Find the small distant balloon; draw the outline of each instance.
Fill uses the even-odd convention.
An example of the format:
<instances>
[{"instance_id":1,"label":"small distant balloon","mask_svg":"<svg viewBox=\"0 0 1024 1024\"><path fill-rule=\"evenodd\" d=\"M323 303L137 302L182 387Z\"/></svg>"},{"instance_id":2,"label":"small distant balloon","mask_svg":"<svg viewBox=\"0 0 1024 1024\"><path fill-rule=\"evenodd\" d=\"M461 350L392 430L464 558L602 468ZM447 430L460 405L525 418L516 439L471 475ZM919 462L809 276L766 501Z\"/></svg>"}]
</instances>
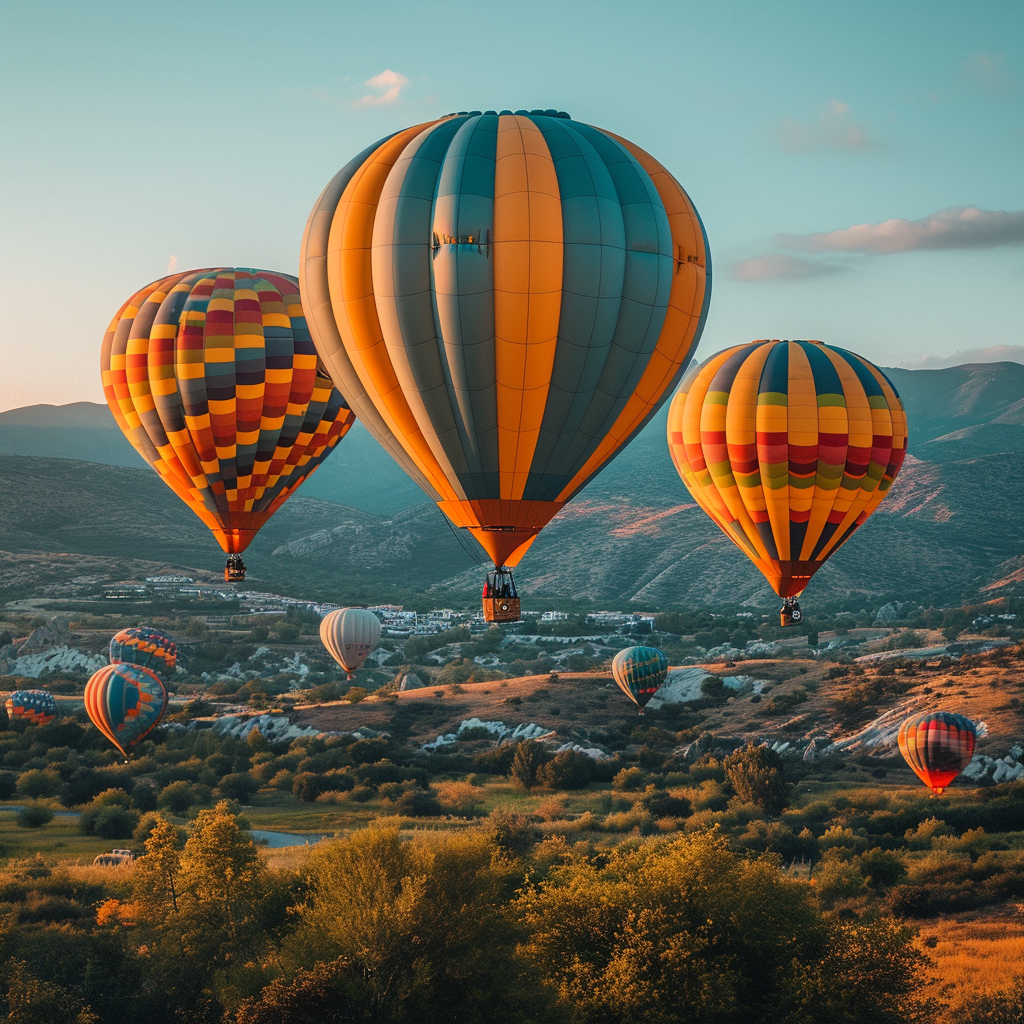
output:
<instances>
[{"instance_id":1,"label":"small distant balloon","mask_svg":"<svg viewBox=\"0 0 1024 1024\"><path fill-rule=\"evenodd\" d=\"M109 647L110 663L127 663L139 665L158 674L174 672L177 658L177 646L171 638L158 630L142 626L121 629L111 640Z\"/></svg>"},{"instance_id":2,"label":"small distant balloon","mask_svg":"<svg viewBox=\"0 0 1024 1024\"><path fill-rule=\"evenodd\" d=\"M54 720L57 713L56 701L50 692L37 689L13 691L5 701L5 706L9 719L13 721L17 720L36 725L44 725Z\"/></svg>"},{"instance_id":3,"label":"small distant balloon","mask_svg":"<svg viewBox=\"0 0 1024 1024\"><path fill-rule=\"evenodd\" d=\"M899 748L906 761L922 781L935 795L940 795L970 762L975 749L977 729L973 721L957 713L939 711L916 715L903 722L898 733Z\"/></svg>"},{"instance_id":4,"label":"small distant balloon","mask_svg":"<svg viewBox=\"0 0 1024 1024\"><path fill-rule=\"evenodd\" d=\"M350 679L377 645L381 634L381 621L373 612L358 608L343 608L331 611L323 618L320 628L320 637L325 647L338 664L345 669Z\"/></svg>"},{"instance_id":5,"label":"small distant balloon","mask_svg":"<svg viewBox=\"0 0 1024 1024\"><path fill-rule=\"evenodd\" d=\"M153 671L140 665L117 663L105 666L92 675L85 688L85 707L90 718L103 735L127 758L132 747L142 739L158 724L167 706L167 694L163 683Z\"/></svg>"},{"instance_id":6,"label":"small distant balloon","mask_svg":"<svg viewBox=\"0 0 1024 1024\"><path fill-rule=\"evenodd\" d=\"M643 646L635 646L623 650L616 654L612 663L612 674L620 689L639 707L639 715L667 677L669 665L667 657L659 650Z\"/></svg>"}]
</instances>

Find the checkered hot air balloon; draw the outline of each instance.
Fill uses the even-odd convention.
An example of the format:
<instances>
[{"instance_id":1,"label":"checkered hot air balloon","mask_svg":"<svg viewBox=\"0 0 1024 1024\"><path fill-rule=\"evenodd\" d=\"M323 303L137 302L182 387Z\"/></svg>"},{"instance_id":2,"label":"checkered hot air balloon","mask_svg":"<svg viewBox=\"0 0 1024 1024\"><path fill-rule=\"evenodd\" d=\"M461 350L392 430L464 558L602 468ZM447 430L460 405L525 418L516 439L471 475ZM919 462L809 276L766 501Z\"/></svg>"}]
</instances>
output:
<instances>
[{"instance_id":1,"label":"checkered hot air balloon","mask_svg":"<svg viewBox=\"0 0 1024 1024\"><path fill-rule=\"evenodd\" d=\"M300 304L298 282L288 275L259 270L219 268L172 275L146 286L126 301L112 321L102 342L101 367L104 392L113 416L131 443L175 493L199 516L229 555L226 579L245 579L241 554L261 527L332 450L354 422L353 414L320 366Z\"/></svg>"},{"instance_id":2,"label":"checkered hot air balloon","mask_svg":"<svg viewBox=\"0 0 1024 1024\"><path fill-rule=\"evenodd\" d=\"M939 711L915 715L902 723L898 735L899 748L906 761L921 780L935 795L940 795L970 762L975 748L977 727L973 721L957 713Z\"/></svg>"},{"instance_id":3,"label":"checkered hot air balloon","mask_svg":"<svg viewBox=\"0 0 1024 1024\"><path fill-rule=\"evenodd\" d=\"M687 373L670 405L667 442L677 471L698 505L753 562L784 602L782 625L802 620L796 600L817 570L862 525L887 494L902 465L907 446L907 418L898 393L882 371L858 355L814 341L759 341L722 351Z\"/></svg>"},{"instance_id":4,"label":"checkered hot air balloon","mask_svg":"<svg viewBox=\"0 0 1024 1024\"><path fill-rule=\"evenodd\" d=\"M543 527L651 418L679 380L700 338L710 301L710 254L700 218L686 193L665 166L634 144L553 109L460 112L406 129L370 146L345 166L325 188L309 217L300 262L303 303L320 356L361 421L457 526L470 530L499 569L515 566Z\"/></svg>"},{"instance_id":5,"label":"checkered hot air balloon","mask_svg":"<svg viewBox=\"0 0 1024 1024\"><path fill-rule=\"evenodd\" d=\"M35 725L44 725L54 720L57 712L56 702L52 694L47 691L36 689L14 691L6 699L5 706L9 719L13 721L20 721Z\"/></svg>"},{"instance_id":6,"label":"checkered hot air balloon","mask_svg":"<svg viewBox=\"0 0 1024 1024\"><path fill-rule=\"evenodd\" d=\"M639 707L639 715L667 677L669 665L667 657L659 650L643 646L634 646L618 652L612 660L612 675L621 690Z\"/></svg>"},{"instance_id":7,"label":"checkered hot air balloon","mask_svg":"<svg viewBox=\"0 0 1024 1024\"><path fill-rule=\"evenodd\" d=\"M173 640L165 634L149 627L140 626L127 628L120 631L111 639L109 647L110 663L128 663L142 666L158 674L173 673L177 662L177 646Z\"/></svg>"},{"instance_id":8,"label":"checkered hot air balloon","mask_svg":"<svg viewBox=\"0 0 1024 1024\"><path fill-rule=\"evenodd\" d=\"M84 701L87 713L100 732L127 757L132 747L142 739L158 724L167 706L167 692L160 678L149 669L139 665L119 663L105 666L92 675L85 688Z\"/></svg>"}]
</instances>

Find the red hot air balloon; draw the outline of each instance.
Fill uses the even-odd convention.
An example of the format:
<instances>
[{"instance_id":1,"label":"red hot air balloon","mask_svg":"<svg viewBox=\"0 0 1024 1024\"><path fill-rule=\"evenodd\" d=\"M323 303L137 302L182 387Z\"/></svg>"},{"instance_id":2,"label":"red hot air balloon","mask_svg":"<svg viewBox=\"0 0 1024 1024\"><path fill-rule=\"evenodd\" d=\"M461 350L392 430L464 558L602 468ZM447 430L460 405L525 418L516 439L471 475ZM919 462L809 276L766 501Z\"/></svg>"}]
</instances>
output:
<instances>
[{"instance_id":1,"label":"red hot air balloon","mask_svg":"<svg viewBox=\"0 0 1024 1024\"><path fill-rule=\"evenodd\" d=\"M922 781L938 796L970 762L975 748L977 730L974 722L962 715L950 712L940 711L920 714L907 719L900 727L898 738L900 750L909 765Z\"/></svg>"}]
</instances>

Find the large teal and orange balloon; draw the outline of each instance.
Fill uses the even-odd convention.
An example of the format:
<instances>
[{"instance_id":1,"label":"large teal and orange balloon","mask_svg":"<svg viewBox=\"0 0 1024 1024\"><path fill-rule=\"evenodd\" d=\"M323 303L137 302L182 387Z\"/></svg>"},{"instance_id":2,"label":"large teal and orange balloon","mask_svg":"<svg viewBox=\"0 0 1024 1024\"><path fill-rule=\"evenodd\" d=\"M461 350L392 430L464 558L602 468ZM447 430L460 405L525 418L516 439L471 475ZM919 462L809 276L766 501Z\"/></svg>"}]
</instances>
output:
<instances>
[{"instance_id":1,"label":"large teal and orange balloon","mask_svg":"<svg viewBox=\"0 0 1024 1024\"><path fill-rule=\"evenodd\" d=\"M84 697L85 708L90 718L103 735L127 757L131 748L143 738L158 724L167 706L167 693L162 681L153 671L139 665L119 663L105 666L94 673L86 685Z\"/></svg>"},{"instance_id":2,"label":"large teal and orange balloon","mask_svg":"<svg viewBox=\"0 0 1024 1024\"><path fill-rule=\"evenodd\" d=\"M898 742L900 750L909 765L922 781L935 795L940 795L971 761L976 743L977 728L974 721L954 712L940 711L915 715L903 722L898 733Z\"/></svg>"},{"instance_id":3,"label":"large teal and orange balloon","mask_svg":"<svg viewBox=\"0 0 1024 1024\"><path fill-rule=\"evenodd\" d=\"M902 464L907 446L907 419L899 394L883 372L862 357L817 341L764 341L724 350L688 372L672 402L668 420L668 442L674 465L694 499L715 523L754 563L781 598L796 598L825 561L861 526L885 497Z\"/></svg>"},{"instance_id":4,"label":"large teal and orange balloon","mask_svg":"<svg viewBox=\"0 0 1024 1024\"><path fill-rule=\"evenodd\" d=\"M664 166L630 141L552 110L463 112L405 129L365 149L339 172L317 200L307 224L300 263L302 299L317 351L362 423L457 526L468 528L498 566L514 566L544 526L648 422L682 375L701 334L710 298L710 256L701 221L687 194Z\"/></svg>"},{"instance_id":5,"label":"large teal and orange balloon","mask_svg":"<svg viewBox=\"0 0 1024 1024\"><path fill-rule=\"evenodd\" d=\"M35 725L44 725L54 720L58 711L53 695L46 690L30 689L11 692L4 703L10 721L20 721Z\"/></svg>"},{"instance_id":6,"label":"large teal and orange balloon","mask_svg":"<svg viewBox=\"0 0 1024 1024\"><path fill-rule=\"evenodd\" d=\"M149 669L159 675L174 672L177 661L177 645L170 637L158 630L148 627L127 627L114 635L109 644L109 657L111 663L126 663L139 665Z\"/></svg>"},{"instance_id":7,"label":"large teal and orange balloon","mask_svg":"<svg viewBox=\"0 0 1024 1024\"><path fill-rule=\"evenodd\" d=\"M669 667L668 659L660 650L644 646L634 646L618 652L612 660L612 675L621 690L638 706L640 714L666 679Z\"/></svg>"},{"instance_id":8,"label":"large teal and orange balloon","mask_svg":"<svg viewBox=\"0 0 1024 1024\"><path fill-rule=\"evenodd\" d=\"M284 274L258 270L219 268L175 274L150 284L130 297L114 317L103 340L101 359L102 380L108 405L123 433L163 480L202 520L230 556L244 551L260 528L330 453L354 422L354 416L319 364L301 307L297 279Z\"/></svg>"}]
</instances>

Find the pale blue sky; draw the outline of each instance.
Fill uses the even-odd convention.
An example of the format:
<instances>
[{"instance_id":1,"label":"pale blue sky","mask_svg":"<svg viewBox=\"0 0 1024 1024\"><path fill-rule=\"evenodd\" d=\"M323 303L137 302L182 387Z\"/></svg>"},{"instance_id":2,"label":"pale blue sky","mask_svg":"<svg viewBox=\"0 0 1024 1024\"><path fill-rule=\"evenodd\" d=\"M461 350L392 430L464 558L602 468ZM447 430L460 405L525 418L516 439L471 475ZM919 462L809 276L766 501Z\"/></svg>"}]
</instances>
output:
<instances>
[{"instance_id":1,"label":"pale blue sky","mask_svg":"<svg viewBox=\"0 0 1024 1024\"><path fill-rule=\"evenodd\" d=\"M758 337L810 337L848 346L885 365L937 365L959 354L1014 345L1008 356L1024 359L1024 3L564 3L188 3L3 3L0 7L0 300L0 409L41 402L102 401L97 353L107 323L125 297L174 266L240 265L295 272L307 212L333 172L369 142L407 125L459 109L556 107L634 140L666 164L689 192L704 220L715 263L714 293L700 356ZM851 233L843 230L892 220L909 222ZM966 207L1000 215L944 213Z\"/></svg>"}]
</instances>

